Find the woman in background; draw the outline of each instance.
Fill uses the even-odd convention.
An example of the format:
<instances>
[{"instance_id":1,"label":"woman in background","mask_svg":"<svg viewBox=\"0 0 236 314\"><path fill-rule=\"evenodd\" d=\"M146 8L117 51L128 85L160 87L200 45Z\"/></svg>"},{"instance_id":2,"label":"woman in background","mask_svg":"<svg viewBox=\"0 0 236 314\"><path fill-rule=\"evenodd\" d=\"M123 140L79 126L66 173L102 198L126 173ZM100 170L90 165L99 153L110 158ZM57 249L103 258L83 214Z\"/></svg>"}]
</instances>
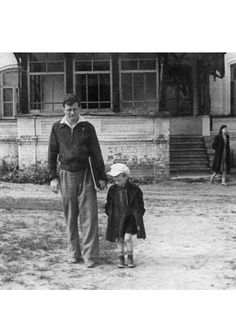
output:
<instances>
[{"instance_id":1,"label":"woman in background","mask_svg":"<svg viewBox=\"0 0 236 314\"><path fill-rule=\"evenodd\" d=\"M214 137L214 141L213 142L212 147L215 151L212 169L214 172L209 180L214 184L214 180L217 173L222 172L222 185L227 185L227 176L230 172L230 148L229 137L226 125L222 125L220 128L219 133Z\"/></svg>"}]
</instances>

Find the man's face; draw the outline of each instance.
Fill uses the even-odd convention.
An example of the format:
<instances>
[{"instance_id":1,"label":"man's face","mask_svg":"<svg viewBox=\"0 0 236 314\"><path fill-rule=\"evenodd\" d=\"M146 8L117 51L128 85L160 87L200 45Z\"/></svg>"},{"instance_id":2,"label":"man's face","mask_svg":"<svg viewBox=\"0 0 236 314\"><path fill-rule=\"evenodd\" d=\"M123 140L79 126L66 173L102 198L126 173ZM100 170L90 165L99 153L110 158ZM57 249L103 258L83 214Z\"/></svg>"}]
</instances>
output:
<instances>
[{"instance_id":1,"label":"man's face","mask_svg":"<svg viewBox=\"0 0 236 314\"><path fill-rule=\"evenodd\" d=\"M122 173L115 177L113 177L114 182L119 186L124 187L128 178L127 175Z\"/></svg>"},{"instance_id":2,"label":"man's face","mask_svg":"<svg viewBox=\"0 0 236 314\"><path fill-rule=\"evenodd\" d=\"M65 104L64 108L64 112L66 117L68 121L72 123L76 123L79 119L80 108L78 104L79 103L75 103L70 106L66 104Z\"/></svg>"}]
</instances>

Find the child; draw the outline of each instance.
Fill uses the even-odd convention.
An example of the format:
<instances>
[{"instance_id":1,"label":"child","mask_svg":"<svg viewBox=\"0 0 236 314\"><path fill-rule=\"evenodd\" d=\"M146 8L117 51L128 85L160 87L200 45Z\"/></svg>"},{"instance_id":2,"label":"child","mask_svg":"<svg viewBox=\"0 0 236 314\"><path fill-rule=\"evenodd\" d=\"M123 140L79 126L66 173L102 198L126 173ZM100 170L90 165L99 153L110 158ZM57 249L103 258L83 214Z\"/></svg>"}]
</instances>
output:
<instances>
[{"instance_id":1,"label":"child","mask_svg":"<svg viewBox=\"0 0 236 314\"><path fill-rule=\"evenodd\" d=\"M108 216L108 222L106 236L106 240L113 242L117 242L118 256L118 268L125 268L124 245L126 245L128 258L127 261L127 266L131 268L135 266L133 258L133 248L132 235L137 233L137 238L146 238L143 217L145 211L142 191L137 185L130 182L128 176L130 172L129 168L125 164L118 163L111 165L111 170L106 174L110 175L115 183L108 189L107 200L105 207L105 211Z\"/></svg>"}]
</instances>

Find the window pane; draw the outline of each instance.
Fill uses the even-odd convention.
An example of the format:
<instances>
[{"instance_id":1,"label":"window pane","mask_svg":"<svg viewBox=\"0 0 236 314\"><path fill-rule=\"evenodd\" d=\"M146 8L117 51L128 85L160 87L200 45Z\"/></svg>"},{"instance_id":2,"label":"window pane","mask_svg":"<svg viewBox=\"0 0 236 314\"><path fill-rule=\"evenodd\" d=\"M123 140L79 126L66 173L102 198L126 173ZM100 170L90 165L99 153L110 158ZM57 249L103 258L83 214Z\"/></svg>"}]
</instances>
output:
<instances>
[{"instance_id":1,"label":"window pane","mask_svg":"<svg viewBox=\"0 0 236 314\"><path fill-rule=\"evenodd\" d=\"M92 69L92 62L90 61L77 61L79 62L75 62L75 71L91 71Z\"/></svg>"},{"instance_id":2,"label":"window pane","mask_svg":"<svg viewBox=\"0 0 236 314\"><path fill-rule=\"evenodd\" d=\"M48 62L48 72L64 72L64 63L62 62Z\"/></svg>"},{"instance_id":3,"label":"window pane","mask_svg":"<svg viewBox=\"0 0 236 314\"><path fill-rule=\"evenodd\" d=\"M88 100L91 101L98 101L98 75L89 74L88 77Z\"/></svg>"},{"instance_id":4,"label":"window pane","mask_svg":"<svg viewBox=\"0 0 236 314\"><path fill-rule=\"evenodd\" d=\"M149 100L153 100L156 99L156 73L147 73L145 74L146 88L145 95L145 99Z\"/></svg>"},{"instance_id":5,"label":"window pane","mask_svg":"<svg viewBox=\"0 0 236 314\"><path fill-rule=\"evenodd\" d=\"M46 72L46 62L33 62L31 63L30 64L30 72Z\"/></svg>"},{"instance_id":6,"label":"window pane","mask_svg":"<svg viewBox=\"0 0 236 314\"><path fill-rule=\"evenodd\" d=\"M53 109L52 105L53 101L54 84L53 77L54 76L44 76L40 77L42 78L42 102L41 109L45 111L52 111Z\"/></svg>"},{"instance_id":7,"label":"window pane","mask_svg":"<svg viewBox=\"0 0 236 314\"><path fill-rule=\"evenodd\" d=\"M3 91L3 99L4 103L6 101L11 101L9 102L13 101L13 89L11 88L4 88Z\"/></svg>"},{"instance_id":8,"label":"window pane","mask_svg":"<svg viewBox=\"0 0 236 314\"><path fill-rule=\"evenodd\" d=\"M96 102L92 103L88 103L88 108L91 109L97 109L98 107L98 103Z\"/></svg>"},{"instance_id":9,"label":"window pane","mask_svg":"<svg viewBox=\"0 0 236 314\"><path fill-rule=\"evenodd\" d=\"M134 99L137 100L143 100L144 98L144 73L134 73Z\"/></svg>"},{"instance_id":10,"label":"window pane","mask_svg":"<svg viewBox=\"0 0 236 314\"><path fill-rule=\"evenodd\" d=\"M138 60L121 60L121 69L124 70L137 70L138 68Z\"/></svg>"},{"instance_id":11,"label":"window pane","mask_svg":"<svg viewBox=\"0 0 236 314\"><path fill-rule=\"evenodd\" d=\"M156 68L156 60L139 60L139 69L142 70L155 70Z\"/></svg>"},{"instance_id":12,"label":"window pane","mask_svg":"<svg viewBox=\"0 0 236 314\"><path fill-rule=\"evenodd\" d=\"M5 103L7 104L3 104L3 113L4 117L13 117L13 103Z\"/></svg>"},{"instance_id":13,"label":"window pane","mask_svg":"<svg viewBox=\"0 0 236 314\"><path fill-rule=\"evenodd\" d=\"M100 91L100 100L103 101L110 101L110 75L108 74L101 74L99 75Z\"/></svg>"},{"instance_id":14,"label":"window pane","mask_svg":"<svg viewBox=\"0 0 236 314\"><path fill-rule=\"evenodd\" d=\"M41 101L42 103L41 94L42 87L41 80L41 76L37 75L33 76L30 76L30 108L33 109L40 109L41 107Z\"/></svg>"},{"instance_id":15,"label":"window pane","mask_svg":"<svg viewBox=\"0 0 236 314\"><path fill-rule=\"evenodd\" d=\"M46 76L42 76L42 100L44 104L54 104L55 102L60 103L62 103L64 95L64 79L63 81L64 76L62 75L44 75Z\"/></svg>"},{"instance_id":16,"label":"window pane","mask_svg":"<svg viewBox=\"0 0 236 314\"><path fill-rule=\"evenodd\" d=\"M52 78L53 79L51 89L52 87L52 92L53 96L52 100L54 104L57 103L61 105L63 105L62 104L64 97L64 75L53 75Z\"/></svg>"},{"instance_id":17,"label":"window pane","mask_svg":"<svg viewBox=\"0 0 236 314\"><path fill-rule=\"evenodd\" d=\"M82 109L86 109L87 107L86 103L82 102L81 103L81 107Z\"/></svg>"},{"instance_id":18,"label":"window pane","mask_svg":"<svg viewBox=\"0 0 236 314\"><path fill-rule=\"evenodd\" d=\"M109 71L110 69L110 65L109 61L94 61L93 64L93 70L96 71Z\"/></svg>"},{"instance_id":19,"label":"window pane","mask_svg":"<svg viewBox=\"0 0 236 314\"><path fill-rule=\"evenodd\" d=\"M40 109L48 111L54 110L53 104L62 104L63 99L64 95L64 75L37 75L33 76L30 76L30 97L31 109Z\"/></svg>"},{"instance_id":20,"label":"window pane","mask_svg":"<svg viewBox=\"0 0 236 314\"><path fill-rule=\"evenodd\" d=\"M80 75L76 75L75 81L76 87L75 85L76 89L76 93L80 98L81 102L86 101L87 101L86 92L86 75L84 74Z\"/></svg>"},{"instance_id":21,"label":"window pane","mask_svg":"<svg viewBox=\"0 0 236 314\"><path fill-rule=\"evenodd\" d=\"M100 103L100 108L105 109L109 109L111 106L110 102L108 103L102 103L104 102Z\"/></svg>"},{"instance_id":22,"label":"window pane","mask_svg":"<svg viewBox=\"0 0 236 314\"><path fill-rule=\"evenodd\" d=\"M30 61L63 61L64 59L64 53L31 53L30 56Z\"/></svg>"},{"instance_id":23,"label":"window pane","mask_svg":"<svg viewBox=\"0 0 236 314\"><path fill-rule=\"evenodd\" d=\"M132 74L130 73L123 73L121 74L122 94L122 100L132 100Z\"/></svg>"}]
</instances>

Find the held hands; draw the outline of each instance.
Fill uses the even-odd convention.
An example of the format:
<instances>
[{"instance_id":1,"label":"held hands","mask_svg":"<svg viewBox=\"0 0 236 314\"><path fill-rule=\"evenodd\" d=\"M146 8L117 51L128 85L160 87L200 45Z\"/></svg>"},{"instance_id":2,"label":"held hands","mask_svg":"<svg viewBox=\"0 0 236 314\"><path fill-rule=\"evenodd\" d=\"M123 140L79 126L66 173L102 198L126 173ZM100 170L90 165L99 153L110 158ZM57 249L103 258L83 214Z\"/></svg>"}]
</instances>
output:
<instances>
[{"instance_id":1,"label":"held hands","mask_svg":"<svg viewBox=\"0 0 236 314\"><path fill-rule=\"evenodd\" d=\"M58 193L59 189L59 180L57 178L53 178L55 179L51 180L50 185L52 192L57 193Z\"/></svg>"},{"instance_id":2,"label":"held hands","mask_svg":"<svg viewBox=\"0 0 236 314\"><path fill-rule=\"evenodd\" d=\"M106 181L104 180L99 180L100 186L101 186L101 190L107 189L106 188Z\"/></svg>"}]
</instances>

